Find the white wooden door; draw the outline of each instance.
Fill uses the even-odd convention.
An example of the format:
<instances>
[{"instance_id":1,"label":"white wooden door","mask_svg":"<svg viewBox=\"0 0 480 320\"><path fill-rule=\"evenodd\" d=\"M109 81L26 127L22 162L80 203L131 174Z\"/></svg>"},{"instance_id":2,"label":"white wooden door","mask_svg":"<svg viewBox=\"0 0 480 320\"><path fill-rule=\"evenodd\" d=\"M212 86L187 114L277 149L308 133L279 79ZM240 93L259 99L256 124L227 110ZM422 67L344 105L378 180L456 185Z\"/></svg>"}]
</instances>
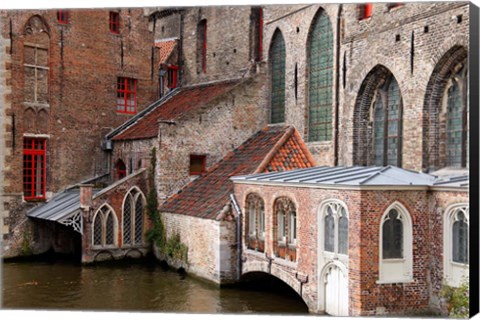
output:
<instances>
[{"instance_id":1,"label":"white wooden door","mask_svg":"<svg viewBox=\"0 0 480 320\"><path fill-rule=\"evenodd\" d=\"M326 274L325 283L325 312L331 315L338 316L348 316L348 285L347 276L343 273L339 267L332 265Z\"/></svg>"}]
</instances>

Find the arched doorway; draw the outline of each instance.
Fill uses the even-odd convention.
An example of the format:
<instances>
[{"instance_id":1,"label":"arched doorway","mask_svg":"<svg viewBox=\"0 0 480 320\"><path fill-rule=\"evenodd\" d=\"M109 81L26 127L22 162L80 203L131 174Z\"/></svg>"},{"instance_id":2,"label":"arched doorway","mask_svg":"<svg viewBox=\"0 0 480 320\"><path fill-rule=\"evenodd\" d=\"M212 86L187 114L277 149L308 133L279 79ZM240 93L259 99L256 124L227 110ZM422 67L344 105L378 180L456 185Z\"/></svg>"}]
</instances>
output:
<instances>
[{"instance_id":1,"label":"arched doorway","mask_svg":"<svg viewBox=\"0 0 480 320\"><path fill-rule=\"evenodd\" d=\"M348 316L349 300L348 287L348 276L346 272L335 263L331 263L325 267L322 279L324 283L324 300L325 312L330 315L337 316Z\"/></svg>"}]
</instances>

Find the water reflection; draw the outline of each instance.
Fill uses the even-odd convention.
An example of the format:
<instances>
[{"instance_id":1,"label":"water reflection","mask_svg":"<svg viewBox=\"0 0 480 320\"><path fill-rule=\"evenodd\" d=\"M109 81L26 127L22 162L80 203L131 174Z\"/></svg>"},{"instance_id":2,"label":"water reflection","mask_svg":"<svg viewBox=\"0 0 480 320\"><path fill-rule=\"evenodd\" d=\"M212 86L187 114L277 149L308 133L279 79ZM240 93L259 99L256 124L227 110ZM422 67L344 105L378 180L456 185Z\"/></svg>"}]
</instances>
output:
<instances>
[{"instance_id":1,"label":"water reflection","mask_svg":"<svg viewBox=\"0 0 480 320\"><path fill-rule=\"evenodd\" d=\"M287 294L281 294L282 290L275 292L263 291L253 288L228 287L220 289L214 285L178 273L151 262L135 263L105 264L93 266L83 266L67 261L57 261L53 262L26 262L4 263L2 273L2 308L11 309L47 309L80 310L135 311L179 312L198 313L280 313L284 314L307 313L307 308L298 296Z\"/></svg>"}]
</instances>

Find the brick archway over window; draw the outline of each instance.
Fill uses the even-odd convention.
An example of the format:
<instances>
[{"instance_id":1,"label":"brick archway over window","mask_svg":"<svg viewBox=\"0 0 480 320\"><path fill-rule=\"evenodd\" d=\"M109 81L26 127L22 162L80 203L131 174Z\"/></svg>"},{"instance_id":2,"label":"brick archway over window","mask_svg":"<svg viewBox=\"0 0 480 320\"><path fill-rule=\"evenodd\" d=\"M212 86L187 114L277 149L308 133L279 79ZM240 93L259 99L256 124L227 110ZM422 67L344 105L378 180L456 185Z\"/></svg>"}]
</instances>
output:
<instances>
[{"instance_id":1,"label":"brick archway over window","mask_svg":"<svg viewBox=\"0 0 480 320\"><path fill-rule=\"evenodd\" d=\"M377 65L369 72L363 81L356 99L354 112L353 147L353 163L356 165L380 165L393 164L400 167L401 163L400 157L393 162L388 159L386 159L380 164L375 153L374 124L376 102L383 98L379 96L381 92L386 92L383 104L383 108L388 109L390 101L387 96L391 84L397 84L397 82L391 71L382 65ZM396 147L396 151L400 156L401 152L401 138L402 116L401 112L402 106L402 95L397 85L398 103L395 117L398 128ZM389 128L385 128L385 139L385 144L390 143L390 137L386 134ZM387 152L386 146L383 152ZM385 116L385 120L390 117Z\"/></svg>"},{"instance_id":2,"label":"brick archway over window","mask_svg":"<svg viewBox=\"0 0 480 320\"><path fill-rule=\"evenodd\" d=\"M450 80L454 78L458 72L464 69L464 82L466 86L467 70L467 60L468 52L466 48L462 46L454 46L444 54L435 67L428 83L424 101L423 116L423 154L422 169L425 171L432 171L447 166L446 152L445 148L446 140L446 120L441 109L445 109L447 91ZM462 90L464 121L466 129L467 105L467 91L465 86ZM466 166L466 163L468 143L464 139L463 144L462 168Z\"/></svg>"}]
</instances>

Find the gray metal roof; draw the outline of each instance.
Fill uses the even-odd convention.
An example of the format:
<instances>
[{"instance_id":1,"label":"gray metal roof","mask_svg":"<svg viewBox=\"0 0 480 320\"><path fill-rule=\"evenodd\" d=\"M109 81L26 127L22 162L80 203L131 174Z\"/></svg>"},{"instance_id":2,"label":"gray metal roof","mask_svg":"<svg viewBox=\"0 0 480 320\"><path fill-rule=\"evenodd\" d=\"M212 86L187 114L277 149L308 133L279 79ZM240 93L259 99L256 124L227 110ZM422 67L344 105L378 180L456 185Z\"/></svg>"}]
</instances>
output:
<instances>
[{"instance_id":1,"label":"gray metal roof","mask_svg":"<svg viewBox=\"0 0 480 320\"><path fill-rule=\"evenodd\" d=\"M434 184L435 187L469 187L469 176L467 175L461 175L463 176L444 177L437 179Z\"/></svg>"},{"instance_id":2,"label":"gray metal roof","mask_svg":"<svg viewBox=\"0 0 480 320\"><path fill-rule=\"evenodd\" d=\"M237 181L265 182L300 184L329 185L362 186L432 186L437 178L431 175L404 169L392 166L380 167L367 167L363 166L343 167L336 167L320 166L311 168L280 172L258 174L254 175L233 177L232 180Z\"/></svg>"},{"instance_id":3,"label":"gray metal roof","mask_svg":"<svg viewBox=\"0 0 480 320\"><path fill-rule=\"evenodd\" d=\"M80 193L79 189L71 189L62 192L56 195L47 202L43 204L28 211L27 214L28 217L37 218L52 221L61 221L75 213L80 209ZM93 194L95 194L100 190L93 190Z\"/></svg>"}]
</instances>

